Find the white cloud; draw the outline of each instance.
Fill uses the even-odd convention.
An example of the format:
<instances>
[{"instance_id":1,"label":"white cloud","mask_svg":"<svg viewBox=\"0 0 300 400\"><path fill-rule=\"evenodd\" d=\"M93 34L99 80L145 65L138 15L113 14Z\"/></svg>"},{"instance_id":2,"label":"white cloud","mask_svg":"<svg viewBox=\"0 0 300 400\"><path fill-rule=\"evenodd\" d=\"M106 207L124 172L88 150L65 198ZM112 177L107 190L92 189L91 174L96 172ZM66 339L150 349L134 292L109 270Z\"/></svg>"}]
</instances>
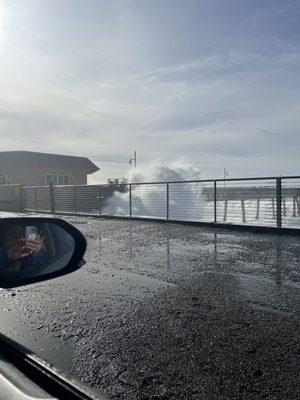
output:
<instances>
[{"instance_id":1,"label":"white cloud","mask_svg":"<svg viewBox=\"0 0 300 400\"><path fill-rule=\"evenodd\" d=\"M6 34L0 40L0 56L3 61L0 67L0 133L2 149L23 149L85 155L104 165L99 177L105 180L108 175L122 175L127 168L127 160L135 148L139 152L141 162L148 163L159 157L170 162L185 155L211 177L225 166L236 175L274 173L297 173L300 143L299 132L300 76L300 51L295 43L282 35L274 36L274 26L262 27L268 13L255 14L245 31L239 27L234 38L231 32L226 34L227 25L222 25L222 18L218 15L219 27L215 26L214 15L199 31L189 30L188 22L183 26L185 47L181 45L182 36L172 36L176 24L170 28L159 26L163 44L158 41L159 32L153 32L153 38L142 24L142 6L135 9L105 5L103 15L99 12L98 2L91 2L93 15L83 8L87 15L77 12L72 21L68 20L68 1L62 7L60 18L55 19L55 6L48 5L44 11L39 5L24 14L25 5L19 13L16 28L8 17ZM249 35L251 24L260 24L259 29L265 29L261 35ZM211 42L208 46L204 39L211 33ZM278 18L279 10L272 18ZM218 39L220 46L214 46ZM13 18L13 5L10 18Z\"/></svg>"}]
</instances>

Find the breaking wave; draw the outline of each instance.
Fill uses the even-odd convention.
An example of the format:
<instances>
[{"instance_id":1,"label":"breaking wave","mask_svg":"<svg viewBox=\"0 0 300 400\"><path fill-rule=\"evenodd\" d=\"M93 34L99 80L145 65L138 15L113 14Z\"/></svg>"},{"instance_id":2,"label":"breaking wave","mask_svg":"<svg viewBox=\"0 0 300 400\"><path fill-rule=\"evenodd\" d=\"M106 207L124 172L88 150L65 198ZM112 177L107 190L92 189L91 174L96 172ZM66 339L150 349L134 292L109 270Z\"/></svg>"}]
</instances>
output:
<instances>
[{"instance_id":1,"label":"breaking wave","mask_svg":"<svg viewBox=\"0 0 300 400\"><path fill-rule=\"evenodd\" d=\"M157 162L143 169L138 169L131 172L128 178L128 182L137 184L132 186L132 200L131 207L133 216L159 218L165 218L167 214L167 195L169 199L169 217L171 218L192 220L201 218L202 200L202 184L170 183L168 190L165 182L171 182L193 180L197 180L201 179L201 172L189 163L185 162L178 162L167 166L162 162ZM124 193L114 192L113 196L108 199L102 211L103 214L116 215L128 215L130 207L129 196L129 191ZM147 185L139 185L139 183L145 183L146 181ZM158 184L151 184L151 182L161 182Z\"/></svg>"}]
</instances>

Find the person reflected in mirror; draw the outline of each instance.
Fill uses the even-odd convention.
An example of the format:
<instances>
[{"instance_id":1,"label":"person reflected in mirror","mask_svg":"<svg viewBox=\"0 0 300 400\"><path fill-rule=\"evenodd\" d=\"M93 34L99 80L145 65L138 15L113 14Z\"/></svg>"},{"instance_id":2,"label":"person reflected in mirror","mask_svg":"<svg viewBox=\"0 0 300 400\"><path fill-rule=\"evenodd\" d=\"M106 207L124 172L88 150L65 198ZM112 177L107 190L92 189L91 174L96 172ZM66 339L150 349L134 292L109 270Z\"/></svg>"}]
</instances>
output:
<instances>
[{"instance_id":1,"label":"person reflected in mirror","mask_svg":"<svg viewBox=\"0 0 300 400\"><path fill-rule=\"evenodd\" d=\"M3 233L0 244L0 270L8 272L21 272L28 273L37 267L42 265L45 258L45 249L43 237L40 235L31 235L26 241L25 234L25 226L18 224L14 225L8 226L7 231Z\"/></svg>"}]
</instances>

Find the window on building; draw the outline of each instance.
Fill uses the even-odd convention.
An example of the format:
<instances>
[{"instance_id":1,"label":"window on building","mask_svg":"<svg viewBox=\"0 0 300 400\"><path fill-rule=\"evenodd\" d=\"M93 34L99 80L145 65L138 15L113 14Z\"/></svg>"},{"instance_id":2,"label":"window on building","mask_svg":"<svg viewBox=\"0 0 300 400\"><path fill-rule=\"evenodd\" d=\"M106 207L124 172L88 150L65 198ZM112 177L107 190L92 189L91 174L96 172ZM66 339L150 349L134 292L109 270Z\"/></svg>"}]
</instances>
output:
<instances>
[{"instance_id":1,"label":"window on building","mask_svg":"<svg viewBox=\"0 0 300 400\"><path fill-rule=\"evenodd\" d=\"M75 182L73 178L71 176L63 174L64 173L50 173L43 175L38 181L38 185L45 186L43 185L48 185L51 183L54 185L70 185L75 184Z\"/></svg>"},{"instance_id":2,"label":"window on building","mask_svg":"<svg viewBox=\"0 0 300 400\"><path fill-rule=\"evenodd\" d=\"M1 173L0 174L0 185L4 185L9 184L11 183L8 177L5 175Z\"/></svg>"}]
</instances>

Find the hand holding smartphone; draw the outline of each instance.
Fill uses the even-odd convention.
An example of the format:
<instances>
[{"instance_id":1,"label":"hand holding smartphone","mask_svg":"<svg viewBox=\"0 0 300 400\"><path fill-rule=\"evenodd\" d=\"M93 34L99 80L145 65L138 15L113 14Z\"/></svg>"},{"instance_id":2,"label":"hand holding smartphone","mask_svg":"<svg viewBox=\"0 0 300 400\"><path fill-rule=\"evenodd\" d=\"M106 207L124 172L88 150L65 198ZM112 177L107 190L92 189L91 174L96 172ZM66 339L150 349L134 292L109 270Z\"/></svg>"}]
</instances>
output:
<instances>
[{"instance_id":1,"label":"hand holding smartphone","mask_svg":"<svg viewBox=\"0 0 300 400\"><path fill-rule=\"evenodd\" d=\"M30 251L30 254L34 253L38 253L41 249L43 244L43 238L38 234L38 230L36 226L26 226L25 234L26 236L26 249Z\"/></svg>"},{"instance_id":2,"label":"hand holding smartphone","mask_svg":"<svg viewBox=\"0 0 300 400\"><path fill-rule=\"evenodd\" d=\"M35 240L36 239L38 234L37 227L35 226L26 226L25 230L26 242L31 240Z\"/></svg>"},{"instance_id":3,"label":"hand holding smartphone","mask_svg":"<svg viewBox=\"0 0 300 400\"><path fill-rule=\"evenodd\" d=\"M37 238L38 231L36 226L26 226L25 228L26 246L26 247L30 252L32 254L34 250L31 247L31 243L35 241Z\"/></svg>"}]
</instances>

